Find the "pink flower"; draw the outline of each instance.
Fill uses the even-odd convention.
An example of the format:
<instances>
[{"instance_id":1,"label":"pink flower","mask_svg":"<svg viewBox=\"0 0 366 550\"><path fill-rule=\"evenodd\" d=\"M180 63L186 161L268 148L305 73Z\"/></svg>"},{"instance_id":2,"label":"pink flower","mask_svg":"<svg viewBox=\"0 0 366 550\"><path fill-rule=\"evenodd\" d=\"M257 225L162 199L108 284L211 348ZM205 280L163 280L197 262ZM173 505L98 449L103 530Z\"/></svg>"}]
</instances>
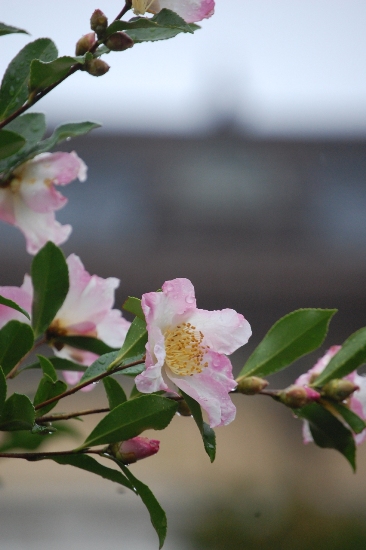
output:
<instances>
[{"instance_id":1,"label":"pink flower","mask_svg":"<svg viewBox=\"0 0 366 550\"><path fill-rule=\"evenodd\" d=\"M135 437L119 444L117 451L117 457L121 460L126 464L133 463L137 461L151 456L155 454L159 451L160 441L156 440L152 440L145 437Z\"/></svg>"},{"instance_id":2,"label":"pink flower","mask_svg":"<svg viewBox=\"0 0 366 550\"><path fill-rule=\"evenodd\" d=\"M234 419L236 410L228 394L238 385L232 377L232 364L225 354L230 354L247 342L251 334L250 326L243 316L230 309L209 312L197 308L193 284L187 279L179 278L163 283L162 292L145 293L142 298L142 307L146 318L148 333L148 342L146 346L146 370L135 378L137 389L144 394L169 389L163 378L163 373L179 388L196 400L208 414L211 427L226 425Z\"/></svg>"},{"instance_id":3,"label":"pink flower","mask_svg":"<svg viewBox=\"0 0 366 550\"><path fill-rule=\"evenodd\" d=\"M166 8L173 11L179 15L188 23L198 22L205 18L208 18L214 14L215 0L185 0L184 2L181 0L132 0L132 9L136 15L143 15L147 12L158 14L162 9Z\"/></svg>"},{"instance_id":4,"label":"pink flower","mask_svg":"<svg viewBox=\"0 0 366 550\"><path fill-rule=\"evenodd\" d=\"M67 259L69 274L70 288L65 300L48 330L48 337L56 340L58 335L63 336L89 336L96 337L112 347L118 348L122 346L130 324L117 309L112 309L114 302L114 291L119 285L119 280L113 277L104 279L95 275L90 275L85 269L80 259L72 253ZM0 295L13 300L30 313L33 296L33 289L30 277L26 275L22 287L0 287ZM96 354L78 349L65 345L61 350L53 349L56 355L79 363L88 366L98 357ZM11 308L0 305L0 328L12 319L17 319L23 322L29 322L26 317ZM64 375L67 382L71 384L77 383L82 376L83 372L65 371ZM92 385L85 388L91 389Z\"/></svg>"},{"instance_id":5,"label":"pink flower","mask_svg":"<svg viewBox=\"0 0 366 550\"><path fill-rule=\"evenodd\" d=\"M359 387L357 388L347 401L347 403L350 409L364 420L366 420L366 378L358 375L356 371L355 371L344 377L344 378ZM335 345L330 348L317 362L308 372L303 374L296 380L295 384L306 385L311 384L316 377L323 371L333 357L341 348L341 346ZM305 444L313 442L313 439L308 422L304 420L303 429L303 440ZM366 430L364 430L359 434L354 434L354 438L357 445L361 443L366 439Z\"/></svg>"},{"instance_id":6,"label":"pink flower","mask_svg":"<svg viewBox=\"0 0 366 550\"><path fill-rule=\"evenodd\" d=\"M62 225L56 221L54 212L66 205L67 199L55 189L54 185L65 185L77 178L81 181L85 181L87 168L83 161L74 152L70 153L57 152L57 153L43 153L26 162L14 170L11 177L4 187L0 187L0 219L19 228L25 234L27 250L30 254L36 254L48 240L60 245L66 241L70 234L72 229L70 225Z\"/></svg>"}]
</instances>

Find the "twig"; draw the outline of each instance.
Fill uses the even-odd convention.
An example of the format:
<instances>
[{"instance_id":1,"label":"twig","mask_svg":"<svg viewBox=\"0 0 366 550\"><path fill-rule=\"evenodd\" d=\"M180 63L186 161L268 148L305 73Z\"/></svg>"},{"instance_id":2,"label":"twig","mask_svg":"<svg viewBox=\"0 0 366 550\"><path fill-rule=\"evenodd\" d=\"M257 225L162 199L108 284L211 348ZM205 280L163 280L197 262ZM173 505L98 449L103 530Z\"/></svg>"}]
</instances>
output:
<instances>
[{"instance_id":1,"label":"twig","mask_svg":"<svg viewBox=\"0 0 366 550\"><path fill-rule=\"evenodd\" d=\"M110 408L101 408L99 409L91 409L70 413L65 413L55 414L47 416L42 416L35 419L35 421L38 425L47 422L51 422L71 419L87 415L104 413L110 411Z\"/></svg>"}]
</instances>

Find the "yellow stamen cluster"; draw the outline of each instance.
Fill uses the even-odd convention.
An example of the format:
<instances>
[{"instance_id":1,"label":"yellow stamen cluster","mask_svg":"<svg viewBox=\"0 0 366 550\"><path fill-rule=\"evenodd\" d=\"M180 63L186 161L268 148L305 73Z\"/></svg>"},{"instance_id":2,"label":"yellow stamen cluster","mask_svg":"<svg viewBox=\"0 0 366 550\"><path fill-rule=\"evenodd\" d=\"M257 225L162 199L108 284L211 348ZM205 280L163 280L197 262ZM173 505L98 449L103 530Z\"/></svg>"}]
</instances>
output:
<instances>
[{"instance_id":1,"label":"yellow stamen cluster","mask_svg":"<svg viewBox=\"0 0 366 550\"><path fill-rule=\"evenodd\" d=\"M154 0L132 0L132 8L135 14L138 15L144 15L145 13L150 7L153 4Z\"/></svg>"},{"instance_id":2,"label":"yellow stamen cluster","mask_svg":"<svg viewBox=\"0 0 366 550\"><path fill-rule=\"evenodd\" d=\"M202 333L189 323L183 323L172 329L167 329L165 333L165 345L166 357L165 361L167 365L173 373L182 376L193 375L202 372L203 368L208 366L207 362L203 363L203 358L208 346L202 345L203 337Z\"/></svg>"}]
</instances>

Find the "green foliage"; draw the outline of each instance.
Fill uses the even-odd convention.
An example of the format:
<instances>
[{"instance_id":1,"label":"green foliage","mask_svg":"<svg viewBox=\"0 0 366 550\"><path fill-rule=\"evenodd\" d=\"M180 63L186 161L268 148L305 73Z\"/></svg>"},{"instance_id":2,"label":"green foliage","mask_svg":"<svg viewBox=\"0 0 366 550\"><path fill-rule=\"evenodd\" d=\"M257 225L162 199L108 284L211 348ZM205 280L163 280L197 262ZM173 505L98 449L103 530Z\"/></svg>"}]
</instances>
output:
<instances>
[{"instance_id":1,"label":"green foliage","mask_svg":"<svg viewBox=\"0 0 366 550\"><path fill-rule=\"evenodd\" d=\"M103 383L107 396L109 404L110 409L113 410L119 405L127 401L127 397L123 389L119 383L115 379L111 377L103 378Z\"/></svg>"},{"instance_id":2,"label":"green foliage","mask_svg":"<svg viewBox=\"0 0 366 550\"><path fill-rule=\"evenodd\" d=\"M0 130L0 160L10 157L16 153L24 146L25 142L24 138L20 135L14 132L7 130Z\"/></svg>"},{"instance_id":3,"label":"green foliage","mask_svg":"<svg viewBox=\"0 0 366 550\"><path fill-rule=\"evenodd\" d=\"M79 372L84 371L88 368L83 365L73 362L67 359L56 357L51 357L47 359L51 363L55 370L75 371ZM40 369L42 364L38 361L29 365L21 370L36 369Z\"/></svg>"},{"instance_id":4,"label":"green foliage","mask_svg":"<svg viewBox=\"0 0 366 550\"><path fill-rule=\"evenodd\" d=\"M28 325L15 320L12 320L5 325L0 331L0 364L5 375L8 375L10 372L18 363L32 348L34 341L33 329Z\"/></svg>"},{"instance_id":5,"label":"green foliage","mask_svg":"<svg viewBox=\"0 0 366 550\"><path fill-rule=\"evenodd\" d=\"M310 430L315 443L322 448L330 448L338 450L348 461L355 472L356 466L356 445L352 433L330 412L317 403L313 403L295 411L297 416L308 421L310 426Z\"/></svg>"},{"instance_id":6,"label":"green foliage","mask_svg":"<svg viewBox=\"0 0 366 550\"><path fill-rule=\"evenodd\" d=\"M2 411L5 403L7 392L7 385L4 373L1 367L0 368L0 415Z\"/></svg>"},{"instance_id":7,"label":"green foliage","mask_svg":"<svg viewBox=\"0 0 366 550\"><path fill-rule=\"evenodd\" d=\"M156 15L149 19L145 18L134 18L129 21L114 21L108 28L106 32L107 37L118 31L125 31L132 39L135 43L139 43L149 41L157 41L172 38L181 33L192 33L199 28L199 26L186 23L181 17L174 12L164 8Z\"/></svg>"},{"instance_id":8,"label":"green foliage","mask_svg":"<svg viewBox=\"0 0 366 550\"><path fill-rule=\"evenodd\" d=\"M36 337L40 336L50 325L65 299L69 289L69 282L68 269L65 258L62 251L52 242L48 242L38 253L34 258L32 264L31 272L34 294L32 309L32 323Z\"/></svg>"},{"instance_id":9,"label":"green foliage","mask_svg":"<svg viewBox=\"0 0 366 550\"><path fill-rule=\"evenodd\" d=\"M98 355L102 355L116 351L102 341L98 339L93 337L79 336L63 336L61 335L56 337L54 341L60 344L63 344L79 349L92 352Z\"/></svg>"},{"instance_id":10,"label":"green foliage","mask_svg":"<svg viewBox=\"0 0 366 550\"><path fill-rule=\"evenodd\" d=\"M177 409L177 405L174 401L155 395L145 395L136 399L120 404L102 419L87 438L80 448L84 448L97 445L108 444L130 439L137 436L147 429L161 430L167 427L172 419Z\"/></svg>"},{"instance_id":11,"label":"green foliage","mask_svg":"<svg viewBox=\"0 0 366 550\"><path fill-rule=\"evenodd\" d=\"M38 154L49 151L51 149L56 145L61 142L79 136L84 135L92 130L100 127L100 124L93 122L86 121L84 122L74 123L70 123L64 124L56 128L51 136L39 143L37 147L34 151L34 154Z\"/></svg>"},{"instance_id":12,"label":"green foliage","mask_svg":"<svg viewBox=\"0 0 366 550\"><path fill-rule=\"evenodd\" d=\"M22 29L11 26L0 22L0 36L5 36L3 35L18 33L29 34L28 32Z\"/></svg>"},{"instance_id":13,"label":"green foliage","mask_svg":"<svg viewBox=\"0 0 366 550\"><path fill-rule=\"evenodd\" d=\"M26 45L10 63L4 75L0 90L0 120L5 119L23 105L28 98L29 93L28 88L29 75L31 62L35 59L47 62L56 59L58 53L55 45L49 38L40 38Z\"/></svg>"},{"instance_id":14,"label":"green foliage","mask_svg":"<svg viewBox=\"0 0 366 550\"><path fill-rule=\"evenodd\" d=\"M214 430L205 422L203 421L202 412L200 405L192 398L181 390L179 390L185 400L200 431L203 441L205 450L208 455L210 459L211 463L215 460L216 452L216 438Z\"/></svg>"},{"instance_id":15,"label":"green foliage","mask_svg":"<svg viewBox=\"0 0 366 550\"><path fill-rule=\"evenodd\" d=\"M107 372L109 367L118 355L118 351L115 351L105 354L100 357L86 369L79 383L83 383L98 376L103 373Z\"/></svg>"},{"instance_id":16,"label":"green foliage","mask_svg":"<svg viewBox=\"0 0 366 550\"><path fill-rule=\"evenodd\" d=\"M136 316L130 327L120 351L109 368L112 369L116 366L122 366L124 364L142 359L145 355L145 348L148 337L146 327L146 322Z\"/></svg>"},{"instance_id":17,"label":"green foliage","mask_svg":"<svg viewBox=\"0 0 366 550\"><path fill-rule=\"evenodd\" d=\"M46 430L41 433L38 430L34 431L34 426L31 431L21 431L23 430L3 433L2 441L0 445L0 453L11 451L15 449L19 449L32 451L38 449L47 439L46 435L52 435L52 439L54 440L66 435L71 436L75 438L78 437L78 433L75 429L70 427L70 423L57 422L57 431L53 427L51 431L49 426L45 426Z\"/></svg>"},{"instance_id":18,"label":"green foliage","mask_svg":"<svg viewBox=\"0 0 366 550\"><path fill-rule=\"evenodd\" d=\"M30 320L30 316L28 312L27 312L21 307L13 301L9 299L2 296L0 296L0 304L11 308L21 313Z\"/></svg>"},{"instance_id":19,"label":"green foliage","mask_svg":"<svg viewBox=\"0 0 366 550\"><path fill-rule=\"evenodd\" d=\"M46 358L39 355L38 357L43 371L43 375L36 392L33 403L35 408L36 408L42 403L63 393L67 388L67 384L63 381L57 379L57 374L51 362ZM47 413L57 405L58 401L37 409L37 414L41 416Z\"/></svg>"},{"instance_id":20,"label":"green foliage","mask_svg":"<svg viewBox=\"0 0 366 550\"><path fill-rule=\"evenodd\" d=\"M6 400L0 417L0 430L5 431L31 430L34 424L35 414L34 408L30 400L26 395L14 393Z\"/></svg>"},{"instance_id":21,"label":"green foliage","mask_svg":"<svg viewBox=\"0 0 366 550\"><path fill-rule=\"evenodd\" d=\"M83 63L84 59L77 57L64 56L49 62L44 62L36 59L32 61L30 69L29 87L29 91L37 93L62 80L67 77L71 67L78 63Z\"/></svg>"},{"instance_id":22,"label":"green foliage","mask_svg":"<svg viewBox=\"0 0 366 550\"><path fill-rule=\"evenodd\" d=\"M137 317L145 321L145 316L142 309L141 305L141 301L139 298L133 297L128 297L124 303L122 307L125 311L127 311L131 313Z\"/></svg>"},{"instance_id":23,"label":"green foliage","mask_svg":"<svg viewBox=\"0 0 366 550\"><path fill-rule=\"evenodd\" d=\"M322 343L327 333L329 323L336 310L320 309L309 309L297 310L283 317L274 324L261 342L248 359L239 376L253 376L264 377L279 371L287 367L300 357L318 348Z\"/></svg>"},{"instance_id":24,"label":"green foliage","mask_svg":"<svg viewBox=\"0 0 366 550\"><path fill-rule=\"evenodd\" d=\"M334 356L320 375L312 382L312 386L320 387L335 378L342 378L355 370L366 361L366 327L365 327L352 334L344 343L339 351Z\"/></svg>"},{"instance_id":25,"label":"green foliage","mask_svg":"<svg viewBox=\"0 0 366 550\"><path fill-rule=\"evenodd\" d=\"M361 433L366 427L366 423L356 414L346 406L342 403L332 402L331 404L331 408L335 409L335 413L338 413L355 434Z\"/></svg>"},{"instance_id":26,"label":"green foliage","mask_svg":"<svg viewBox=\"0 0 366 550\"><path fill-rule=\"evenodd\" d=\"M145 505L150 515L151 522L159 538L159 549L161 549L165 541L167 530L167 522L166 515L164 511L148 486L143 483L136 478L125 465L124 465L118 461L117 462L124 473L131 483L137 494L138 494Z\"/></svg>"}]
</instances>

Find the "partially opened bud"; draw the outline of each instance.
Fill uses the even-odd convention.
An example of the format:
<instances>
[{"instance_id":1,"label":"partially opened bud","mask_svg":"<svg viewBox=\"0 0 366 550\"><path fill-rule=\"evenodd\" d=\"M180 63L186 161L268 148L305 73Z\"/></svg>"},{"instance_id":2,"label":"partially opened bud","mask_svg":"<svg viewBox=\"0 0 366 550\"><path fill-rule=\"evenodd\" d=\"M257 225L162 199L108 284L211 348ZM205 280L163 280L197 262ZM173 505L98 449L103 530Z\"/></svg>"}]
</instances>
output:
<instances>
[{"instance_id":1,"label":"partially opened bud","mask_svg":"<svg viewBox=\"0 0 366 550\"><path fill-rule=\"evenodd\" d=\"M108 20L104 13L100 10L96 9L93 13L90 20L90 26L92 30L96 32L98 38L103 36L108 26Z\"/></svg>"},{"instance_id":2,"label":"partially opened bud","mask_svg":"<svg viewBox=\"0 0 366 550\"><path fill-rule=\"evenodd\" d=\"M311 388L306 386L296 385L292 385L278 394L279 400L285 405L289 407L294 409L303 407L311 402L316 401L321 397L319 393Z\"/></svg>"},{"instance_id":3,"label":"partially opened bud","mask_svg":"<svg viewBox=\"0 0 366 550\"><path fill-rule=\"evenodd\" d=\"M79 56L83 55L88 52L95 42L95 33L93 32L85 35L80 38L76 44L75 55Z\"/></svg>"},{"instance_id":4,"label":"partially opened bud","mask_svg":"<svg viewBox=\"0 0 366 550\"><path fill-rule=\"evenodd\" d=\"M91 60L86 62L84 66L86 71L93 76L100 77L98 76L102 76L105 74L109 71L110 66L102 60L97 58L97 59L92 58L94 59Z\"/></svg>"},{"instance_id":5,"label":"partially opened bud","mask_svg":"<svg viewBox=\"0 0 366 550\"><path fill-rule=\"evenodd\" d=\"M110 449L112 453L117 459L122 461L125 464L130 464L153 455L159 451L160 441L142 437L136 437L111 446Z\"/></svg>"},{"instance_id":6,"label":"partially opened bud","mask_svg":"<svg viewBox=\"0 0 366 550\"><path fill-rule=\"evenodd\" d=\"M264 388L268 386L269 382L261 378L253 376L249 377L244 376L237 379L238 386L236 387L237 392L247 395L255 395L261 392Z\"/></svg>"},{"instance_id":7,"label":"partially opened bud","mask_svg":"<svg viewBox=\"0 0 366 550\"><path fill-rule=\"evenodd\" d=\"M323 396L338 402L342 402L343 401L352 395L355 391L360 389L358 385L355 384L349 380L345 379L333 379L325 385L322 389L322 394Z\"/></svg>"},{"instance_id":8,"label":"partially opened bud","mask_svg":"<svg viewBox=\"0 0 366 550\"><path fill-rule=\"evenodd\" d=\"M113 34L105 41L105 45L112 51L123 51L129 48L133 47L134 43L132 39L124 32L118 32Z\"/></svg>"}]
</instances>

